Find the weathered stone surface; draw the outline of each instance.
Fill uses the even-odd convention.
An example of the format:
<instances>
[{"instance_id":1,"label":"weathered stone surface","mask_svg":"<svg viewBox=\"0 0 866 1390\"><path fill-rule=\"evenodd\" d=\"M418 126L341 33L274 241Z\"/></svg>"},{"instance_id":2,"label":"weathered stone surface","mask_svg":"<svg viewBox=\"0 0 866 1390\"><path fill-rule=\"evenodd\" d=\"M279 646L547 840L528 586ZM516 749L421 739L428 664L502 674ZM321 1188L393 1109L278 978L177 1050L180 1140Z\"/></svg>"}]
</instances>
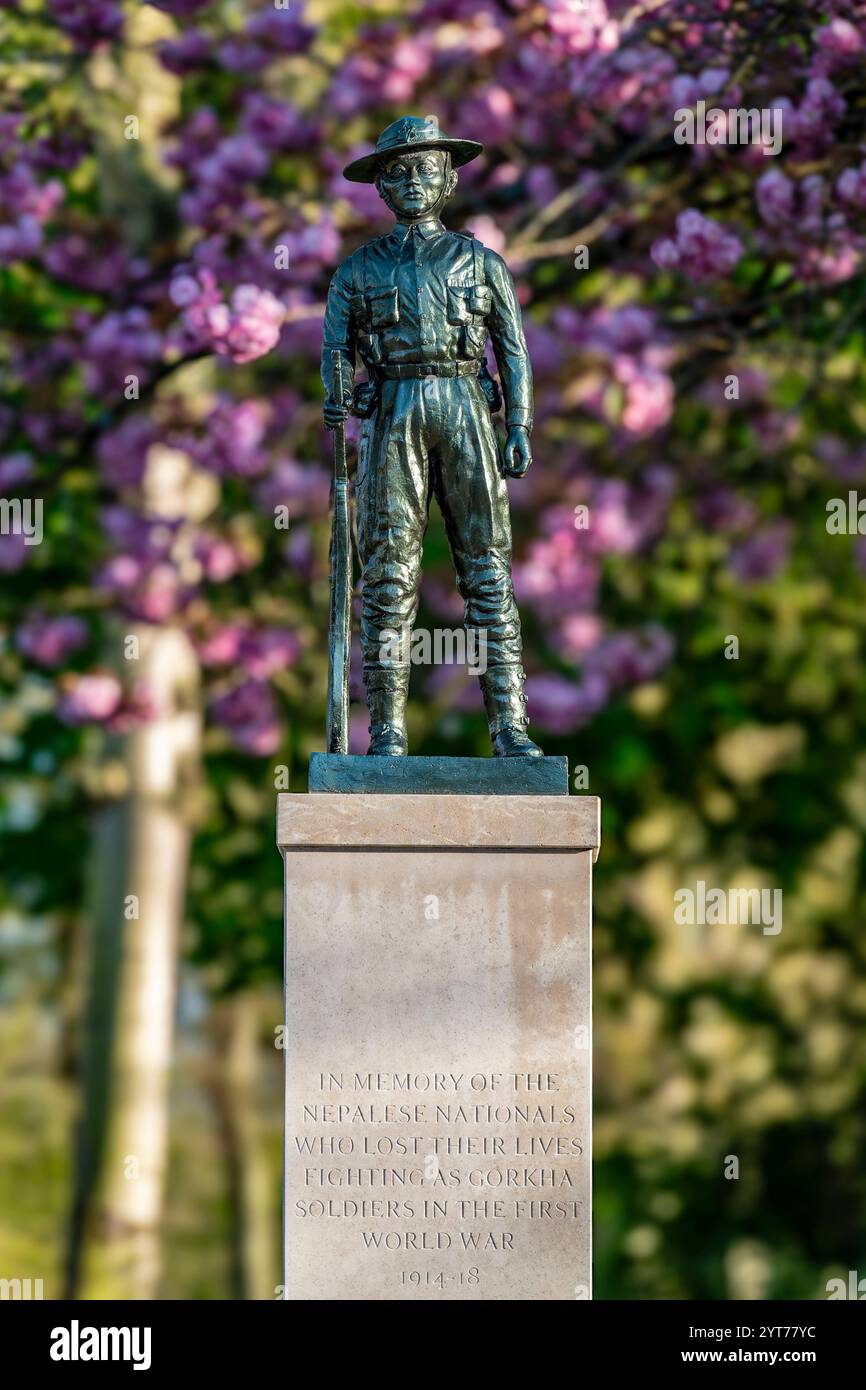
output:
<instances>
[{"instance_id":1,"label":"weathered stone surface","mask_svg":"<svg viewBox=\"0 0 866 1390\"><path fill-rule=\"evenodd\" d=\"M575 851L589 848L595 857L600 840L600 803L597 797L562 797L555 801L525 796L486 797L481 795L412 797L383 794L313 797L303 794L283 794L278 797L278 844L282 850L336 848L433 848L501 851L514 849Z\"/></svg>"},{"instance_id":2,"label":"weathered stone surface","mask_svg":"<svg viewBox=\"0 0 866 1390\"><path fill-rule=\"evenodd\" d=\"M377 757L312 753L310 761L308 789L312 793L352 793L373 792L415 794L568 795L568 762L565 755L536 758L484 758L421 756Z\"/></svg>"},{"instance_id":3,"label":"weathered stone surface","mask_svg":"<svg viewBox=\"0 0 866 1390\"><path fill-rule=\"evenodd\" d=\"M588 1297L590 1280L590 869L598 844L598 801L590 797L286 795L279 797L279 839L286 871L286 1072L285 1273L287 1298L355 1300L564 1299Z\"/></svg>"}]
</instances>

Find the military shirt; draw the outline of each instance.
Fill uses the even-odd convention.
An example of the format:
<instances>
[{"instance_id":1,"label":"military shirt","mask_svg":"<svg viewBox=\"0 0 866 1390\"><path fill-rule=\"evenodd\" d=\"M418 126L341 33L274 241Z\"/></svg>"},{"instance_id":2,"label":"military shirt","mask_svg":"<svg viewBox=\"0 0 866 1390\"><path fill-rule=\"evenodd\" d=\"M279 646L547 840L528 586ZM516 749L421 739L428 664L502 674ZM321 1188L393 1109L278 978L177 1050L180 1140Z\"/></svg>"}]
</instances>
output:
<instances>
[{"instance_id":1,"label":"military shirt","mask_svg":"<svg viewBox=\"0 0 866 1390\"><path fill-rule=\"evenodd\" d=\"M447 231L436 217L411 224L399 223L387 234L358 249L340 265L330 284L323 333L322 375L327 394L331 395L331 352L336 349L344 355L346 384L351 385L358 354L373 376L377 366L483 359L489 332L502 385L508 426L532 427L532 376L520 311L510 273L501 257L468 235Z\"/></svg>"}]
</instances>

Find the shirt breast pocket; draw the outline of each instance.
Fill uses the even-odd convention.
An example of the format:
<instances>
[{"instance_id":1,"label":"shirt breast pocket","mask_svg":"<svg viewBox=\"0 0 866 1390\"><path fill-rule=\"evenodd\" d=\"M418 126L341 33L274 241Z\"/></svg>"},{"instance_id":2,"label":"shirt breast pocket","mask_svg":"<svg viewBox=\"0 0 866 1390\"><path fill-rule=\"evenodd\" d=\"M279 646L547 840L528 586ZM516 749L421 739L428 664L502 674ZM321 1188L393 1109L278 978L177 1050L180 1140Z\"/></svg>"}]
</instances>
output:
<instances>
[{"instance_id":1,"label":"shirt breast pocket","mask_svg":"<svg viewBox=\"0 0 866 1390\"><path fill-rule=\"evenodd\" d=\"M449 323L466 325L474 321L470 304L470 297L473 292L473 287L464 285L450 285L446 285L446 315Z\"/></svg>"},{"instance_id":2,"label":"shirt breast pocket","mask_svg":"<svg viewBox=\"0 0 866 1390\"><path fill-rule=\"evenodd\" d=\"M399 321L399 308L398 287L385 286L372 289L366 294L366 299L369 327L374 333L396 325Z\"/></svg>"}]
</instances>

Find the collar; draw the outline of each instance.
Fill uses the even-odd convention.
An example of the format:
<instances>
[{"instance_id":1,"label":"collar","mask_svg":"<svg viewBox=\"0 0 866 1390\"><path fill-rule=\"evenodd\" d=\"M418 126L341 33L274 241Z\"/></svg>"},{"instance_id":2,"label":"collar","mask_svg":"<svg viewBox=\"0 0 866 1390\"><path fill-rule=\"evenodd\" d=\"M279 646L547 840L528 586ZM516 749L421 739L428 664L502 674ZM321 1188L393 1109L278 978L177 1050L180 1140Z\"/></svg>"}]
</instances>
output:
<instances>
[{"instance_id":1,"label":"collar","mask_svg":"<svg viewBox=\"0 0 866 1390\"><path fill-rule=\"evenodd\" d=\"M392 230L388 235L401 243L402 243L413 229L426 239L444 233L445 229L438 217L432 216L419 221L408 223L397 222Z\"/></svg>"}]
</instances>

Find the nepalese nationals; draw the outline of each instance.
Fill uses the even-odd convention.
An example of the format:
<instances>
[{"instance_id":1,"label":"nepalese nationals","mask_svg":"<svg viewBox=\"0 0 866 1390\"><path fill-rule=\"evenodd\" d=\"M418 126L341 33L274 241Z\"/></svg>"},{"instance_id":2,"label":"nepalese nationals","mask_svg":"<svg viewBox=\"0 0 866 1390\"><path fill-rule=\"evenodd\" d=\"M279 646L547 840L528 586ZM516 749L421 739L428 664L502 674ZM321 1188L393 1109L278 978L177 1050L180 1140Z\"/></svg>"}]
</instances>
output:
<instances>
[{"instance_id":1,"label":"nepalese nationals","mask_svg":"<svg viewBox=\"0 0 866 1390\"><path fill-rule=\"evenodd\" d=\"M391 1124L403 1121L416 1124L431 1123L504 1124L519 1122L527 1124L576 1124L575 1110L571 1105L541 1104L436 1104L432 1107L426 1103L353 1105L328 1103L303 1105L303 1119L308 1122Z\"/></svg>"}]
</instances>

